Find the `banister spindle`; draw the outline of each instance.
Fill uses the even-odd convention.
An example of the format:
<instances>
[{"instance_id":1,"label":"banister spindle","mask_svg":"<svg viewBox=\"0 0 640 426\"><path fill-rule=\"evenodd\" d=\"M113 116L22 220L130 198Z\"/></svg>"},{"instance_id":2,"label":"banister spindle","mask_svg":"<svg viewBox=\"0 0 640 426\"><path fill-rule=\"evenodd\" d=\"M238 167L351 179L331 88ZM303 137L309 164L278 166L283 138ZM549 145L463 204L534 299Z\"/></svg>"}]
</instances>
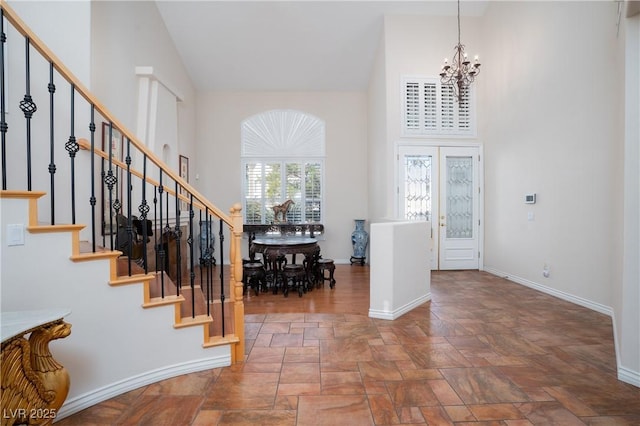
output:
<instances>
[{"instance_id":1,"label":"banister spindle","mask_svg":"<svg viewBox=\"0 0 640 426\"><path fill-rule=\"evenodd\" d=\"M189 246L190 264L189 272L190 282L190 286L192 294L192 313L195 318L195 282L194 259L194 253L193 244L194 240L193 235L193 219L194 215L193 206L193 194L189 194L190 195L189 212L189 236L187 242Z\"/></svg>"},{"instance_id":2,"label":"banister spindle","mask_svg":"<svg viewBox=\"0 0 640 426\"><path fill-rule=\"evenodd\" d=\"M48 169L50 176L50 205L51 225L55 225L55 175L56 171L55 158L55 152L54 147L55 143L54 122L55 115L54 100L55 89L54 78L54 66L53 62L50 62L49 71L49 80L48 89L50 96L50 151L50 161Z\"/></svg>"},{"instance_id":3,"label":"banister spindle","mask_svg":"<svg viewBox=\"0 0 640 426\"><path fill-rule=\"evenodd\" d=\"M76 223L75 193L75 157L80 148L75 136L75 85L71 83L71 91L70 132L70 136L65 146L70 158L71 184L71 204L72 224Z\"/></svg>"},{"instance_id":4,"label":"banister spindle","mask_svg":"<svg viewBox=\"0 0 640 426\"><path fill-rule=\"evenodd\" d=\"M199 238L200 256L200 263L199 261L200 266L199 270L200 274L200 284L206 300L207 302L207 315L209 315L209 298L210 294L209 293L208 282L204 278L204 272L205 266L204 261L202 255L202 243L203 221L203 214L202 210L199 210L199 230L200 234ZM204 286L206 282L206 287ZM191 257L193 258L193 254Z\"/></svg>"},{"instance_id":5,"label":"banister spindle","mask_svg":"<svg viewBox=\"0 0 640 426\"><path fill-rule=\"evenodd\" d=\"M2 183L2 190L7 190L7 174L6 170L7 166L6 147L6 135L8 128L6 120L6 116L5 99L6 95L5 88L5 51L6 35L4 31L4 9L0 9L0 131L1 147Z\"/></svg>"},{"instance_id":6,"label":"banister spindle","mask_svg":"<svg viewBox=\"0 0 640 426\"><path fill-rule=\"evenodd\" d=\"M179 182L175 181L175 211L176 215L175 224L176 252L176 273L177 289L181 288L182 284L182 270L181 266L182 264L181 241L182 233L180 227L180 201L178 195L179 193L178 188L178 183Z\"/></svg>"},{"instance_id":7,"label":"banister spindle","mask_svg":"<svg viewBox=\"0 0 640 426\"><path fill-rule=\"evenodd\" d=\"M140 205L138 208L140 215L141 224L142 228L142 240L143 248L142 250L143 262L145 274L148 273L147 243L148 236L147 217L149 211L149 207L147 203L146 197L146 193L147 167L147 156L145 153L143 156L143 167L142 190L142 200Z\"/></svg>"},{"instance_id":8,"label":"banister spindle","mask_svg":"<svg viewBox=\"0 0 640 426\"><path fill-rule=\"evenodd\" d=\"M161 168L159 171L159 187L158 185L159 210L160 214L159 219L160 226L159 228L161 233L160 240L160 244L156 245L156 247L159 247L158 254L159 258L159 262L161 266L161 297L164 298L165 297L164 290L164 277L166 270L165 252L165 248L168 248L168 237L169 236L165 237L165 233L162 228L163 224L163 182L163 172Z\"/></svg>"},{"instance_id":9,"label":"banister spindle","mask_svg":"<svg viewBox=\"0 0 640 426\"><path fill-rule=\"evenodd\" d=\"M23 99L20 103L20 108L24 114L26 122L26 141L27 163L27 187L28 191L32 191L32 184L31 179L32 175L31 170L31 119L33 115L37 110L37 106L33 101L30 92L30 38L25 36L25 94Z\"/></svg>"},{"instance_id":10,"label":"banister spindle","mask_svg":"<svg viewBox=\"0 0 640 426\"><path fill-rule=\"evenodd\" d=\"M95 184L95 132L96 128L95 123L95 105L92 103L91 108L89 129L90 131L90 141L91 145L90 158L91 193L90 198L91 211L92 245L92 252L96 252L96 234L95 211L96 207Z\"/></svg>"},{"instance_id":11,"label":"banister spindle","mask_svg":"<svg viewBox=\"0 0 640 426\"><path fill-rule=\"evenodd\" d=\"M132 210L131 189L131 171L130 164L131 166L130 147L130 141L127 137L127 145L125 161L126 166L127 182L127 188L126 192L127 200L127 226L126 228L128 240L128 275L131 276L132 274L132 270L133 242Z\"/></svg>"},{"instance_id":12,"label":"banister spindle","mask_svg":"<svg viewBox=\"0 0 640 426\"><path fill-rule=\"evenodd\" d=\"M225 337L225 298L224 289L225 285L224 276L224 268L222 267L224 260L224 255L223 257L224 249L223 245L224 241L224 232L223 223L222 219L219 219L219 233L220 255L220 293L221 291L220 298L221 314L222 336Z\"/></svg>"},{"instance_id":13,"label":"banister spindle","mask_svg":"<svg viewBox=\"0 0 640 426\"><path fill-rule=\"evenodd\" d=\"M114 175L112 167L113 157L113 124L109 122L108 133L109 138L108 143L108 168L104 177L104 184L106 185L108 192L108 204L104 210L108 212L108 232L110 240L110 249L114 250L113 216L112 209L114 208L113 193L112 191L115 184L117 186L118 177Z\"/></svg>"},{"instance_id":14,"label":"banister spindle","mask_svg":"<svg viewBox=\"0 0 640 426\"><path fill-rule=\"evenodd\" d=\"M159 263L158 244L158 236L159 230L161 234L161 220L160 222L160 226L158 226L158 199L157 188L155 185L153 188L153 214L154 218L153 220L154 242L155 269L157 273L159 269L158 267Z\"/></svg>"}]
</instances>

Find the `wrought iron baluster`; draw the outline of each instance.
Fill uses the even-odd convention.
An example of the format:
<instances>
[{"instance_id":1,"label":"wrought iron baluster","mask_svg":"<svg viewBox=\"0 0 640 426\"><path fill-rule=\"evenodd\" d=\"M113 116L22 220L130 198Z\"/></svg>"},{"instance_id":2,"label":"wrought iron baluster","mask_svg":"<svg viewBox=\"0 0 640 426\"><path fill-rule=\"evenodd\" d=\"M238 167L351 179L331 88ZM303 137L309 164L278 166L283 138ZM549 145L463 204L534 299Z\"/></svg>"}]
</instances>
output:
<instances>
[{"instance_id":1,"label":"wrought iron baluster","mask_svg":"<svg viewBox=\"0 0 640 426\"><path fill-rule=\"evenodd\" d=\"M223 246L224 238L223 229L223 222L221 218L219 221L219 233L220 255L220 292L221 292L220 296L222 332L222 337L226 336L225 335L225 298L224 289L225 285L224 276L224 268L221 266L224 265Z\"/></svg>"},{"instance_id":2,"label":"wrought iron baluster","mask_svg":"<svg viewBox=\"0 0 640 426\"><path fill-rule=\"evenodd\" d=\"M153 186L153 194L154 196L153 201L154 209L153 207L154 217L153 223L154 239L154 247L155 267L155 271L158 272L159 270L159 261L158 238L158 234L162 227L161 220L158 223L158 196L157 187ZM160 226L156 225L160 222Z\"/></svg>"},{"instance_id":3,"label":"wrought iron baluster","mask_svg":"<svg viewBox=\"0 0 640 426\"><path fill-rule=\"evenodd\" d=\"M210 305L213 299L213 266L216 263L208 262L207 265L207 291L209 296L207 300L207 305L208 313L210 316ZM209 234L212 230L213 219L207 207L205 211L205 219L207 223L207 241L209 241ZM206 247L212 246L214 242L208 242Z\"/></svg>"},{"instance_id":4,"label":"wrought iron baluster","mask_svg":"<svg viewBox=\"0 0 640 426\"><path fill-rule=\"evenodd\" d=\"M187 240L189 246L190 262L190 285L192 293L192 309L193 315L195 318L195 276L194 265L193 232L193 219L194 215L193 206L193 194L190 194L189 213L189 236Z\"/></svg>"},{"instance_id":5,"label":"wrought iron baluster","mask_svg":"<svg viewBox=\"0 0 640 426\"><path fill-rule=\"evenodd\" d=\"M92 252L96 251L96 236L95 210L96 206L95 185L95 132L96 128L95 123L95 105L91 104L91 108L90 119L91 119L89 127L90 133L91 153L90 151L91 189L90 202L92 215L91 213L92 242Z\"/></svg>"},{"instance_id":6,"label":"wrought iron baluster","mask_svg":"<svg viewBox=\"0 0 640 426\"><path fill-rule=\"evenodd\" d=\"M127 223L128 251L128 272L130 277L132 274L132 257L134 254L133 228L132 223L132 216L131 183L131 171L130 166L131 162L130 151L130 141L127 137L127 148L125 161L126 165L127 179L127 216L128 218Z\"/></svg>"},{"instance_id":7,"label":"wrought iron baluster","mask_svg":"<svg viewBox=\"0 0 640 426\"><path fill-rule=\"evenodd\" d=\"M143 167L142 190L142 200L140 205L138 208L140 215L141 224L142 228L142 260L144 268L145 274L148 273L147 243L148 236L147 217L149 211L149 207L147 203L146 196L147 159L147 155L144 153L143 160Z\"/></svg>"},{"instance_id":8,"label":"wrought iron baluster","mask_svg":"<svg viewBox=\"0 0 640 426\"><path fill-rule=\"evenodd\" d=\"M26 141L27 163L27 187L28 191L32 191L32 183L31 179L32 175L31 170L31 119L33 115L37 110L37 106L33 101L30 92L30 38L25 36L25 84L26 88L24 97L20 104L20 108L25 116L26 124Z\"/></svg>"},{"instance_id":9,"label":"wrought iron baluster","mask_svg":"<svg viewBox=\"0 0 640 426\"><path fill-rule=\"evenodd\" d=\"M54 119L55 115L54 100L55 89L54 78L54 66L53 62L50 62L49 73L49 79L48 90L50 94L50 161L48 169L50 174L50 205L51 225L55 225L55 175L56 171L54 145L55 145L54 126Z\"/></svg>"},{"instance_id":10,"label":"wrought iron baluster","mask_svg":"<svg viewBox=\"0 0 640 426\"><path fill-rule=\"evenodd\" d=\"M1 137L2 187L3 191L7 189L7 176L6 169L7 165L6 160L6 135L8 128L6 117L5 98L6 94L5 89L5 51L6 35L4 31L4 9L0 9L0 129Z\"/></svg>"},{"instance_id":11,"label":"wrought iron baluster","mask_svg":"<svg viewBox=\"0 0 640 426\"><path fill-rule=\"evenodd\" d=\"M107 224L106 219L105 213L110 206L105 205L105 190L107 190L106 185L105 158L101 158L101 168L100 181L102 196L101 204L102 208L101 213L102 240L102 246L106 247Z\"/></svg>"},{"instance_id":12,"label":"wrought iron baluster","mask_svg":"<svg viewBox=\"0 0 640 426\"><path fill-rule=\"evenodd\" d=\"M114 249L113 217L112 210L114 208L113 193L112 191L114 186L118 181L117 176L114 175L112 167L113 163L113 124L109 122L109 129L108 133L109 137L108 147L109 151L108 156L108 169L104 178L104 183L106 184L108 192L108 221L109 226L108 229L110 240L110 250Z\"/></svg>"},{"instance_id":13,"label":"wrought iron baluster","mask_svg":"<svg viewBox=\"0 0 640 426\"><path fill-rule=\"evenodd\" d=\"M177 181L175 181L175 210L176 214L175 225L176 249L176 274L177 288L181 288L182 284L182 270L181 266L182 264L181 241L182 233L180 227L180 201L178 195L178 190L179 186Z\"/></svg>"},{"instance_id":14,"label":"wrought iron baluster","mask_svg":"<svg viewBox=\"0 0 640 426\"><path fill-rule=\"evenodd\" d=\"M160 244L155 247L159 247L158 254L161 267L161 297L164 298L165 297L164 290L164 277L166 270L166 263L165 259L166 255L165 251L165 247L168 248L168 233L162 229L163 217L163 182L162 184L163 172L161 168L159 171L159 184L158 189L159 197L160 224L161 236L160 240Z\"/></svg>"},{"instance_id":15,"label":"wrought iron baluster","mask_svg":"<svg viewBox=\"0 0 640 426\"><path fill-rule=\"evenodd\" d=\"M71 84L71 107L70 116L71 114L70 123L70 136L65 146L70 158L71 174L71 202L72 224L76 223L75 193L75 157L80 148L75 136L75 95L75 85Z\"/></svg>"}]
</instances>

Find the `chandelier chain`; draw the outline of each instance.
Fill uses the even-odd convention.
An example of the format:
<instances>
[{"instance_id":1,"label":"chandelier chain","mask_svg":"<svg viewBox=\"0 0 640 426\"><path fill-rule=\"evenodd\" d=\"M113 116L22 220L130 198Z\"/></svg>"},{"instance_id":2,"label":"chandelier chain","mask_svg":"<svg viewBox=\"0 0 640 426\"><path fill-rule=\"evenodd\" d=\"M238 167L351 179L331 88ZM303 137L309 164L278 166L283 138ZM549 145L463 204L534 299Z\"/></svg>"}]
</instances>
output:
<instances>
[{"instance_id":1,"label":"chandelier chain","mask_svg":"<svg viewBox=\"0 0 640 426\"><path fill-rule=\"evenodd\" d=\"M450 86L453 93L458 103L461 103L465 91L471 84L480 71L480 64L477 55L472 65L468 59L461 41L460 6L460 0L457 3L458 12L457 16L458 30L458 44L455 46L453 60L450 66L446 57L440 75L442 84Z\"/></svg>"}]
</instances>

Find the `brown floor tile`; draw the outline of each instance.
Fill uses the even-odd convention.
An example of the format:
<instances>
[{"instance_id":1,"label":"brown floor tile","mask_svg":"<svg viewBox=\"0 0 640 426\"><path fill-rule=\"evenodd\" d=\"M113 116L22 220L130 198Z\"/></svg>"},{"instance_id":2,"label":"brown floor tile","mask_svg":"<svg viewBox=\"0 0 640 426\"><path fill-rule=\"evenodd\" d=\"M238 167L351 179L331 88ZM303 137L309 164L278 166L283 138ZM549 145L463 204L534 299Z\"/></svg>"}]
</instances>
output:
<instances>
[{"instance_id":1,"label":"brown floor tile","mask_svg":"<svg viewBox=\"0 0 640 426\"><path fill-rule=\"evenodd\" d=\"M307 426L305 425L318 426L326 425L333 426L343 424L347 418L350 425L373 425L374 423L367 397L365 396L351 396L347 395L331 396L301 396L299 399L298 412L298 421L297 426Z\"/></svg>"},{"instance_id":2,"label":"brown floor tile","mask_svg":"<svg viewBox=\"0 0 640 426\"><path fill-rule=\"evenodd\" d=\"M368 318L368 267L336 266L338 285L332 291L326 286L297 298L266 293L245 300L245 363L168 379L112 398L59 421L55 425L229 425L386 425L403 424L532 426L540 424L561 425L640 425L640 389L617 380L611 321L608 317L483 272L473 271L432 272L432 300L393 321Z\"/></svg>"}]
</instances>

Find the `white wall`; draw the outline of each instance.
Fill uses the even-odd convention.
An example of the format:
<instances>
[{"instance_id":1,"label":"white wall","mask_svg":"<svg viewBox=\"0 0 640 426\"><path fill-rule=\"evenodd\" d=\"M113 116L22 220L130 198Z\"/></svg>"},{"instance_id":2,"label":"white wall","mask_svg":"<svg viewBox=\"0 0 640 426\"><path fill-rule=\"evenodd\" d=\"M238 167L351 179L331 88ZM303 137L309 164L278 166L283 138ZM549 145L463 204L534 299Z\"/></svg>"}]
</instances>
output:
<instances>
[{"instance_id":1,"label":"white wall","mask_svg":"<svg viewBox=\"0 0 640 426\"><path fill-rule=\"evenodd\" d=\"M481 126L485 150L485 269L613 316L615 321L621 313L623 240L624 126L624 67L623 38L616 36L617 4L613 2L588 2L490 2L484 17L483 75L479 83L485 94L479 107L486 113ZM621 320L616 320L617 353L626 345L619 331ZM525 193L537 193L537 204L525 205L523 199ZM638 299L627 303L625 310L638 311ZM546 279L542 273L544 265L549 265L550 275ZM529 212L533 213L534 221L526 220Z\"/></svg>"},{"instance_id":2,"label":"white wall","mask_svg":"<svg viewBox=\"0 0 640 426\"><path fill-rule=\"evenodd\" d=\"M175 163L171 164L176 166L179 153L190 158L195 157L195 89L169 36L154 1L131 1L121 2L99 1L92 3L92 37L91 52L92 90L109 110L131 131L136 132L138 104L138 78L134 69L138 66L152 67L155 75L161 78L162 83L179 93L184 100L178 104L178 146L180 152L175 154Z\"/></svg>"},{"instance_id":3,"label":"white wall","mask_svg":"<svg viewBox=\"0 0 640 426\"><path fill-rule=\"evenodd\" d=\"M619 99L622 62L617 54L616 25L616 5L608 2L540 2L510 3L494 2L488 7L484 22L486 37L483 83L487 95L480 107L485 113L483 132L485 136L485 265L489 268L532 281L604 306L611 306L611 284L620 282L620 252L616 247L620 233L622 142ZM525 193L537 193L537 204L525 205L523 199ZM542 269L546 263L550 268L550 278L543 278ZM527 221L527 212L534 213L534 221ZM576 60L588 66L576 68Z\"/></svg>"},{"instance_id":4,"label":"white wall","mask_svg":"<svg viewBox=\"0 0 640 426\"><path fill-rule=\"evenodd\" d=\"M369 210L369 218L384 218L387 212L386 199L383 189L386 185L388 162L386 158L387 151L387 115L386 49L384 30L376 53L368 88L368 154L369 188L368 200Z\"/></svg>"},{"instance_id":5,"label":"white wall","mask_svg":"<svg viewBox=\"0 0 640 426\"><path fill-rule=\"evenodd\" d=\"M631 376L635 373L636 381L640 382L640 226L640 77L640 18L640 14L626 21L625 101L625 160L624 169L625 173L624 194L624 255L623 284L618 298L614 302L615 312L623 312L616 316L616 324L621 336L620 363L622 372Z\"/></svg>"},{"instance_id":6,"label":"white wall","mask_svg":"<svg viewBox=\"0 0 640 426\"><path fill-rule=\"evenodd\" d=\"M365 93L345 92L210 92L198 94L198 148L195 165L191 166L192 176L200 176L191 182L211 201L222 208L241 201L241 161L240 156L241 122L250 116L272 109L294 109L313 115L325 121L326 129L325 190L325 208L324 212L325 240L320 242L323 256L341 262L348 261L352 253L350 234L354 228L354 219L367 218L367 99ZM243 245L243 252L246 256L247 246Z\"/></svg>"}]
</instances>

